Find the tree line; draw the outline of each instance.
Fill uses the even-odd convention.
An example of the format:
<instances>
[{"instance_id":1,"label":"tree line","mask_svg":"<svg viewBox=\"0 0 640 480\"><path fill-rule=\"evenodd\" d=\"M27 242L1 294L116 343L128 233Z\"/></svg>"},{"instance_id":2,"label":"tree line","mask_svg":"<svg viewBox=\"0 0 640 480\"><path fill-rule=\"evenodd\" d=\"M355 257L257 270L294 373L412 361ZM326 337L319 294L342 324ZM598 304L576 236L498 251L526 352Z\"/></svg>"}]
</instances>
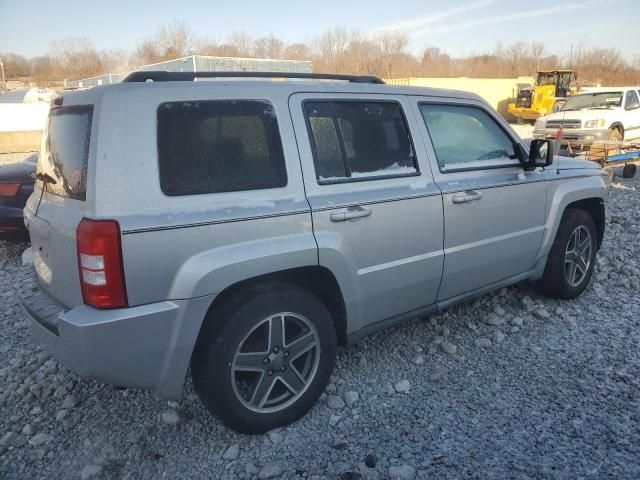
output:
<instances>
[{"instance_id":1,"label":"tree line","mask_svg":"<svg viewBox=\"0 0 640 480\"><path fill-rule=\"evenodd\" d=\"M581 82L608 85L640 85L640 56L631 61L626 60L617 49L588 47L584 43L565 48L570 52L562 56L548 52L544 44L539 42L498 45L493 52L469 55L463 58L455 58L436 47L427 47L420 56L409 52L410 37L406 32L390 31L371 34L339 27L326 31L307 42L286 43L274 35L256 38L243 31L233 32L220 42L198 36L184 22L173 22L160 27L155 34L140 41L134 51L116 50L98 50L89 38L69 38L53 42L47 54L30 58L8 52L1 53L7 79L21 79L34 82L40 86L58 85L62 79L82 79L106 73L120 73L133 70L139 66L195 54L202 55L280 59L312 60L315 72L376 75L385 78L412 77L461 77L506 78L532 75L539 70L561 68L574 68Z\"/></svg>"}]
</instances>

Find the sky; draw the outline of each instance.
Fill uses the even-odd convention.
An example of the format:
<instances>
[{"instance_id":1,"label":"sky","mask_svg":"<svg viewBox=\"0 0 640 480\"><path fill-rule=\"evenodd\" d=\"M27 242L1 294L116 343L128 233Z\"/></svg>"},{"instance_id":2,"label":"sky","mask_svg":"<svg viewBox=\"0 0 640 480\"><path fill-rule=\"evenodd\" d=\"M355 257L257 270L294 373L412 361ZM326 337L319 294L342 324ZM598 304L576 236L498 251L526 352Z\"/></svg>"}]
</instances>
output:
<instances>
[{"instance_id":1,"label":"sky","mask_svg":"<svg viewBox=\"0 0 640 480\"><path fill-rule=\"evenodd\" d=\"M640 0L463 0L459 1L411 0L370 0L366 1L326 0L317 1L241 0L232 1L198 0L167 3L147 0L76 1L50 2L31 0L0 0L0 52L11 52L30 57L48 53L51 42L69 37L89 37L99 49L123 49L132 52L141 39L152 36L161 24L175 20L187 23L197 35L221 42L230 32L243 30L255 37L273 34L286 42L309 41L316 35L330 28L341 26L373 34L381 31L399 29L410 35L410 53L418 54L428 47L437 47L454 56L465 56L493 51L498 43L505 45L517 42L542 41L550 54L567 55L573 45L584 44L591 47L617 48L625 58L631 60L640 56Z\"/></svg>"}]
</instances>

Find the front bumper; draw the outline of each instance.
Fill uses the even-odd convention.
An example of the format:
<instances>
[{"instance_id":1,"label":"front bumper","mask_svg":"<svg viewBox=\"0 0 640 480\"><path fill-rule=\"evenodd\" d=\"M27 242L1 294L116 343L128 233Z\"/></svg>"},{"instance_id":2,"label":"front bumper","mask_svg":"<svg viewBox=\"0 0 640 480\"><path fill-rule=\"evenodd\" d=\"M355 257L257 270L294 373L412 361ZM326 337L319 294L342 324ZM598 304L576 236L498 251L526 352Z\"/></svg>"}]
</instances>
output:
<instances>
[{"instance_id":1,"label":"front bumper","mask_svg":"<svg viewBox=\"0 0 640 480\"><path fill-rule=\"evenodd\" d=\"M182 393L184 380L199 328L212 298L204 297L189 300L169 301L121 309L101 310L84 305L69 309L55 300L39 285L33 264L25 264L19 272L19 298L30 321L32 333L38 342L62 364L83 376L116 385L148 389L164 399L179 399Z\"/></svg>"},{"instance_id":2,"label":"front bumper","mask_svg":"<svg viewBox=\"0 0 640 480\"><path fill-rule=\"evenodd\" d=\"M507 111L513 115L513 116L527 120L535 120L539 117L548 113L546 109L540 110L534 109L530 107L521 107L509 106Z\"/></svg>"},{"instance_id":3,"label":"front bumper","mask_svg":"<svg viewBox=\"0 0 640 480\"><path fill-rule=\"evenodd\" d=\"M609 129L563 129L563 136L560 142L563 146L570 146L573 148L582 148L590 146L595 142L608 140L610 133ZM533 133L533 139L539 139L556 140L557 129L536 129Z\"/></svg>"}]
</instances>

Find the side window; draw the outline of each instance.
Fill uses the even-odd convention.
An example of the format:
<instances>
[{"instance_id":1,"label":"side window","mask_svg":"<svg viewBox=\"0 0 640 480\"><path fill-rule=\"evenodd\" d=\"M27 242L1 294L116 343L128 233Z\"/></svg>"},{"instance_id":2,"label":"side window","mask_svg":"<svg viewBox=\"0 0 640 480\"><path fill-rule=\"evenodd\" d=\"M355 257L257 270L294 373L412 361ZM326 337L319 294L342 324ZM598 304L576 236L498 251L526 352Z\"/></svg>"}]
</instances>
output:
<instances>
[{"instance_id":1,"label":"side window","mask_svg":"<svg viewBox=\"0 0 640 480\"><path fill-rule=\"evenodd\" d=\"M170 102L161 104L158 109L158 150L161 189L166 195L175 196L285 187L287 183L286 171L282 146L275 113L271 104L264 101L226 101L213 101Z\"/></svg>"},{"instance_id":2,"label":"side window","mask_svg":"<svg viewBox=\"0 0 640 480\"><path fill-rule=\"evenodd\" d=\"M394 102L337 101L308 101L303 104L311 141L317 178L320 183L334 183L360 179L384 178L418 174L413 146L404 116L398 103Z\"/></svg>"},{"instance_id":3,"label":"side window","mask_svg":"<svg viewBox=\"0 0 640 480\"><path fill-rule=\"evenodd\" d=\"M430 135L440 169L442 173L463 169L477 169L513 166L519 165L512 140L488 114L479 108L465 106L436 104L420 104L420 110Z\"/></svg>"},{"instance_id":4,"label":"side window","mask_svg":"<svg viewBox=\"0 0 640 480\"><path fill-rule=\"evenodd\" d=\"M629 108L631 105L638 104L639 102L639 98L635 90L628 90L626 94L625 104L625 108Z\"/></svg>"}]
</instances>

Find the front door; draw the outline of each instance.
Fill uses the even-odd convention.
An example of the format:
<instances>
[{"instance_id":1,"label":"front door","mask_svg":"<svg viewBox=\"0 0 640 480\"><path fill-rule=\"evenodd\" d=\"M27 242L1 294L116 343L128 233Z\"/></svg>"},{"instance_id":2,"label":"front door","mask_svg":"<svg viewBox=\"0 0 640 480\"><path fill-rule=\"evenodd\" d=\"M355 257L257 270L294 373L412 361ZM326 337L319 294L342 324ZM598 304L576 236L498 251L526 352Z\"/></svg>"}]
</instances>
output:
<instances>
[{"instance_id":1,"label":"front door","mask_svg":"<svg viewBox=\"0 0 640 480\"><path fill-rule=\"evenodd\" d=\"M624 107L624 126L625 130L624 135L624 140L632 140L640 138L640 97L637 90L628 90L625 95L623 109Z\"/></svg>"},{"instance_id":2,"label":"front door","mask_svg":"<svg viewBox=\"0 0 640 480\"><path fill-rule=\"evenodd\" d=\"M442 282L437 301L443 301L472 292L529 271L534 265L544 232L546 204L546 182L540 170L524 171L515 155L514 142L522 142L497 115L480 102L423 98L414 103L415 112L422 118L425 137L430 140L432 166L436 183L442 189L445 226L444 246L445 260Z\"/></svg>"},{"instance_id":3,"label":"front door","mask_svg":"<svg viewBox=\"0 0 640 480\"><path fill-rule=\"evenodd\" d=\"M416 122L404 97L391 95L317 94L296 94L290 98L290 107L300 154L307 197L312 210L313 230L319 249L319 265L326 267L336 275L342 288L349 317L348 333L398 315L434 304L442 272L443 258L442 243L443 235L442 202L440 192L434 183L426 157L424 145L417 144L409 133L411 127L416 128Z\"/></svg>"}]
</instances>

